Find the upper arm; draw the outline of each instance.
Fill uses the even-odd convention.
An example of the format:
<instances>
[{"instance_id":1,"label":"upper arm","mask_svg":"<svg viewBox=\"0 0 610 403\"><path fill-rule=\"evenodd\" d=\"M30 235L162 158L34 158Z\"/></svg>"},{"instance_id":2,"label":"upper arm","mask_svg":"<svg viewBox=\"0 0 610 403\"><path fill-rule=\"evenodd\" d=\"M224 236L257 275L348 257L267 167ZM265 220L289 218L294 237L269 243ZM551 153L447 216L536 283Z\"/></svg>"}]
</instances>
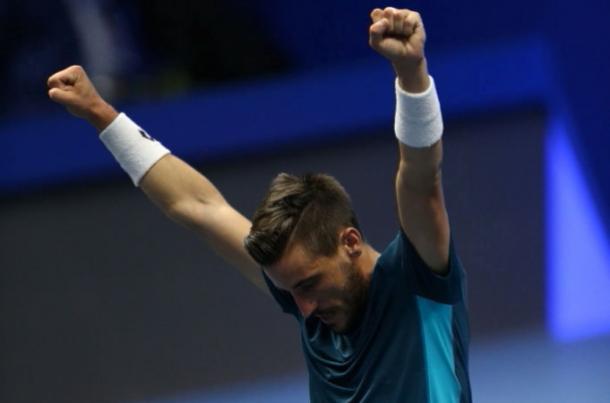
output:
<instances>
[{"instance_id":1,"label":"upper arm","mask_svg":"<svg viewBox=\"0 0 610 403\"><path fill-rule=\"evenodd\" d=\"M139 185L149 198L171 218L202 236L213 249L228 262L238 269L241 274L263 291L269 293L258 265L248 254L243 244L244 238L248 235L251 225L250 221L233 208L209 180L189 165L173 155L169 154L158 161L145 175Z\"/></svg>"},{"instance_id":2,"label":"upper arm","mask_svg":"<svg viewBox=\"0 0 610 403\"><path fill-rule=\"evenodd\" d=\"M439 274L446 274L448 268L450 234L448 218L445 206L441 180L442 142L440 141L429 148L415 148L409 147L399 142L400 152L400 160L396 180L396 192L399 220L403 230L422 259L431 270Z\"/></svg>"},{"instance_id":3,"label":"upper arm","mask_svg":"<svg viewBox=\"0 0 610 403\"><path fill-rule=\"evenodd\" d=\"M250 257L245 248L243 242L250 230L251 222L226 202L216 202L205 204L194 201L186 201L182 204L177 204L170 216L202 236L212 249L233 266L248 280L267 294L268 289L261 274L260 266Z\"/></svg>"}]
</instances>

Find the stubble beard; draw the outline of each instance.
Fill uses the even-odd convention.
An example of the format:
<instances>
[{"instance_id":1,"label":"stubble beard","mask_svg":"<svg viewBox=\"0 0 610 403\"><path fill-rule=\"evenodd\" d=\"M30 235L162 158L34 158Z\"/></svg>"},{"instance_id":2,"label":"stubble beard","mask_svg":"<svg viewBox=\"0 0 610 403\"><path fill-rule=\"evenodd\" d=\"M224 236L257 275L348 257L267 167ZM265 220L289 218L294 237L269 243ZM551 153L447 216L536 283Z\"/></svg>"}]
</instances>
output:
<instances>
[{"instance_id":1,"label":"stubble beard","mask_svg":"<svg viewBox=\"0 0 610 403\"><path fill-rule=\"evenodd\" d=\"M345 310L345 325L338 329L335 329L336 332L341 334L348 333L356 328L363 316L367 301L370 282L357 268L355 265L351 265L348 269L344 298Z\"/></svg>"}]
</instances>

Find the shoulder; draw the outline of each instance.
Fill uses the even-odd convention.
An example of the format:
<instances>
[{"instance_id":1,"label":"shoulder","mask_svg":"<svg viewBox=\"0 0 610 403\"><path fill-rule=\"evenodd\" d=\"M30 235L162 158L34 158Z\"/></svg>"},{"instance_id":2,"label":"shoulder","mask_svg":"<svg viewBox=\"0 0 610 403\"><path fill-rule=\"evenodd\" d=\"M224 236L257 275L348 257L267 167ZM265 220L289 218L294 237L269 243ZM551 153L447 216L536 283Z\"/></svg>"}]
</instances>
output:
<instances>
[{"instance_id":1,"label":"shoulder","mask_svg":"<svg viewBox=\"0 0 610 403\"><path fill-rule=\"evenodd\" d=\"M435 274L423 260L405 233L401 229L393 240L389 243L378 259L378 267L375 269L390 276L396 281L403 284L405 291L443 303L452 304L463 300L465 271L459 258L452 237L450 241L449 261L447 273L443 275Z\"/></svg>"}]
</instances>

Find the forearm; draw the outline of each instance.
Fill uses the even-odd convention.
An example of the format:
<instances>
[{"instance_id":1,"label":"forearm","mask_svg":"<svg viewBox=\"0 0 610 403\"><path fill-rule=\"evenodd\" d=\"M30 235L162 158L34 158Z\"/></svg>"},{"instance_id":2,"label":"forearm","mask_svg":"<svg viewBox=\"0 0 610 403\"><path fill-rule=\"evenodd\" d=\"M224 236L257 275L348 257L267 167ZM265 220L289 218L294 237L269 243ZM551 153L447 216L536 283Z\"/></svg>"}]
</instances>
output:
<instances>
[{"instance_id":1,"label":"forearm","mask_svg":"<svg viewBox=\"0 0 610 403\"><path fill-rule=\"evenodd\" d=\"M439 274L446 274L449 245L449 227L441 183L442 144L441 139L443 128L440 106L434 84L428 73L424 49L426 34L421 16L417 12L405 9L400 10L390 7L372 10L371 16L373 23L370 28L369 42L372 47L391 62L397 76L396 83L396 101L395 131L400 151L400 161L396 178L396 191L398 212L401 226L421 257L431 270Z\"/></svg>"},{"instance_id":2,"label":"forearm","mask_svg":"<svg viewBox=\"0 0 610 403\"><path fill-rule=\"evenodd\" d=\"M84 70L79 66L71 66L54 74L48 79L49 97L54 101L66 107L69 112L78 117L86 120L98 130L101 140L137 186L172 219L194 230L206 240L210 246L229 262L237 267L240 272L262 290L267 289L260 275L258 266L248 254L243 245L243 241L251 227L250 221L229 205L210 181L187 164L171 154L169 150L149 135L140 127L123 114L119 114L114 108L100 97Z\"/></svg>"},{"instance_id":3,"label":"forearm","mask_svg":"<svg viewBox=\"0 0 610 403\"><path fill-rule=\"evenodd\" d=\"M149 161L152 165L142 172L140 180L133 177L133 172L128 172L134 181L154 203L170 217L188 226L192 226L196 219L194 210L200 210L194 206L215 203L219 205L226 202L220 193L210 181L190 166L178 158L170 154L163 155ZM101 136L113 136L111 140L103 139L107 143L118 143L118 146L109 147L121 164L129 166L129 162L125 163L125 155L136 154L141 151L145 152L150 143L159 143L149 138L143 138L137 127L123 116L123 122L115 122L119 115L112 106L102 101L92 110L85 119L99 131ZM131 149L121 150L121 144L122 138L136 135L136 143L128 143Z\"/></svg>"},{"instance_id":4,"label":"forearm","mask_svg":"<svg viewBox=\"0 0 610 403\"><path fill-rule=\"evenodd\" d=\"M434 190L440 181L440 174L443 152L441 139L428 147L412 147L399 140L400 160L398 171L398 175L401 185L423 190ZM428 73L426 60L424 57L420 63L403 65L392 63L397 76L397 81L400 89L411 95L417 97L429 90L432 84ZM406 132L400 134L401 137L410 138L416 138L420 134ZM417 130L419 125L412 125L406 124L402 126L405 131ZM413 107L420 109L421 105L414 103Z\"/></svg>"},{"instance_id":5,"label":"forearm","mask_svg":"<svg viewBox=\"0 0 610 403\"><path fill-rule=\"evenodd\" d=\"M119 114L111 105L100 99L99 102L92 106L90 114L86 118L89 124L93 126L100 133L105 129L116 119Z\"/></svg>"},{"instance_id":6,"label":"forearm","mask_svg":"<svg viewBox=\"0 0 610 403\"><path fill-rule=\"evenodd\" d=\"M168 215L174 219L186 225L190 225L189 221L193 221L193 206L217 205L226 204L226 202L221 194L207 178L177 157L168 154L157 162L145 175L140 182L139 186L148 197L152 201Z\"/></svg>"},{"instance_id":7,"label":"forearm","mask_svg":"<svg viewBox=\"0 0 610 403\"><path fill-rule=\"evenodd\" d=\"M201 235L213 249L229 262L234 265L251 281L264 291L265 287L258 275L258 267L249 256L243 246L243 240L248 233L251 225L249 221L229 205L211 182L196 170L172 154L156 140L124 115L120 114L99 134L103 141L137 186L171 219Z\"/></svg>"},{"instance_id":8,"label":"forearm","mask_svg":"<svg viewBox=\"0 0 610 403\"><path fill-rule=\"evenodd\" d=\"M393 62L392 65L397 77L400 87L406 92L414 94L422 93L428 89L430 85L429 73L427 67L427 61L425 57L416 63L408 63Z\"/></svg>"},{"instance_id":9,"label":"forearm","mask_svg":"<svg viewBox=\"0 0 610 403\"><path fill-rule=\"evenodd\" d=\"M443 154L442 139L430 147L424 148L417 148L409 147L399 142L400 158L398 169L397 179L401 186L407 187L425 194L426 193L435 192L441 181L441 170Z\"/></svg>"}]
</instances>

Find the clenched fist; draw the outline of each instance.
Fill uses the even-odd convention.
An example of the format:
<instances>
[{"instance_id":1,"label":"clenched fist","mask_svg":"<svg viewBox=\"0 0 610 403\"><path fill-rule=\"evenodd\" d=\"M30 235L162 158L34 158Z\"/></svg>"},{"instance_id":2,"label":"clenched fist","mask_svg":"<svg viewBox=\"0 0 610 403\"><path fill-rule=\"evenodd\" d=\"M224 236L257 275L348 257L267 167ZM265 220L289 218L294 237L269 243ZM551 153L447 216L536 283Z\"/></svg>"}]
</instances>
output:
<instances>
[{"instance_id":1,"label":"clenched fist","mask_svg":"<svg viewBox=\"0 0 610 403\"><path fill-rule=\"evenodd\" d=\"M403 9L399 10L392 7L382 9L376 8L371 13L372 24L369 29L369 43L372 48L392 62L393 66L404 89L411 92L420 92L425 90L429 84L424 49L426 34L420 14L414 11Z\"/></svg>"},{"instance_id":2,"label":"clenched fist","mask_svg":"<svg viewBox=\"0 0 610 403\"><path fill-rule=\"evenodd\" d=\"M69 112L76 116L87 120L100 131L110 124L117 115L117 112L107 103L101 97L88 77L84 69L79 66L71 66L54 74L48 79L47 84L49 88L48 94L52 100L66 107Z\"/></svg>"}]
</instances>

